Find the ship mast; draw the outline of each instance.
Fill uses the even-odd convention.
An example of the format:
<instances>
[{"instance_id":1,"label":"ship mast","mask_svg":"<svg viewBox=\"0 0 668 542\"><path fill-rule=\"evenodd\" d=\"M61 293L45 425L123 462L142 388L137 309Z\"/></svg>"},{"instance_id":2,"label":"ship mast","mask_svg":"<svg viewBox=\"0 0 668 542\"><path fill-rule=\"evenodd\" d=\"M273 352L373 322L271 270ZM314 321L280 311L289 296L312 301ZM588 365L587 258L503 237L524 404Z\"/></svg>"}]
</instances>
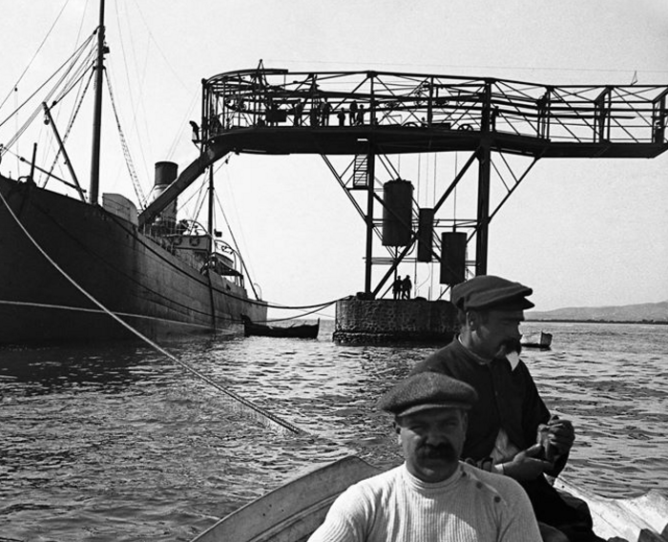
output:
<instances>
[{"instance_id":1,"label":"ship mast","mask_svg":"<svg viewBox=\"0 0 668 542\"><path fill-rule=\"evenodd\" d=\"M208 201L208 224L207 224L209 235L209 255L213 255L215 250L214 233L214 199L215 195L214 190L214 169L212 164L209 171Z\"/></svg>"},{"instance_id":2,"label":"ship mast","mask_svg":"<svg viewBox=\"0 0 668 542\"><path fill-rule=\"evenodd\" d=\"M104 45L105 37L104 14L104 8L105 4L104 0L100 0L99 22L97 46L97 58L95 68L96 72L95 83L95 105L94 110L91 167L90 194L89 202L96 205L98 201L99 185L100 155L101 139L102 97L102 90L104 71L104 56L105 52Z\"/></svg>"}]
</instances>

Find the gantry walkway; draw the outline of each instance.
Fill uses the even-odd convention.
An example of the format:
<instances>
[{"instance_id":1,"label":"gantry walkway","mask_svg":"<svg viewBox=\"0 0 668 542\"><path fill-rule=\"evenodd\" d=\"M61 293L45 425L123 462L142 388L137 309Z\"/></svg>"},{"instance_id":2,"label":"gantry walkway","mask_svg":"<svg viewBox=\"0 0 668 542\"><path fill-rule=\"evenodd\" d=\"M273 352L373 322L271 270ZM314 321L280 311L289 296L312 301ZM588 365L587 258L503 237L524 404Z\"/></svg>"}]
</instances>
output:
<instances>
[{"instance_id":1,"label":"gantry walkway","mask_svg":"<svg viewBox=\"0 0 668 542\"><path fill-rule=\"evenodd\" d=\"M666 130L668 85L588 86L553 86L518 81L386 72L293 72L261 68L224 73L203 81L202 114L197 138L201 143L202 155L183 171L173 192L178 193L203 172L206 167L231 151L239 153L353 155L367 153L370 147L383 154L477 150L483 145L496 152L508 152L540 158L653 158L668 149ZM164 194L163 202L157 201L143 212L142 221L148 221L170 201L170 194Z\"/></svg>"},{"instance_id":2,"label":"gantry walkway","mask_svg":"<svg viewBox=\"0 0 668 542\"><path fill-rule=\"evenodd\" d=\"M666 97L668 86L546 86L516 81L489 79L464 79L445 76L372 72L289 73L283 70L250 70L223 74L203 82L202 139L212 143L232 135L240 152L354 154L366 151L359 139L366 139L384 154L467 150L478 148L481 136L489 137L494 150L545 157L653 157L665 150Z\"/></svg>"},{"instance_id":3,"label":"gantry walkway","mask_svg":"<svg viewBox=\"0 0 668 542\"><path fill-rule=\"evenodd\" d=\"M549 158L653 158L668 149L666 133L668 85L588 86L567 85L559 86L486 78L468 78L439 75L369 71L357 72L290 72L286 70L265 69L261 63L257 69L228 72L202 81L201 123L195 126L194 137L201 150L200 156L183 171L172 185L140 214L140 225L148 223L209 166L229 153L361 155L462 151L471 151L479 163L479 182L477 274L486 273L490 159L491 152L518 154L536 159Z\"/></svg>"}]
</instances>

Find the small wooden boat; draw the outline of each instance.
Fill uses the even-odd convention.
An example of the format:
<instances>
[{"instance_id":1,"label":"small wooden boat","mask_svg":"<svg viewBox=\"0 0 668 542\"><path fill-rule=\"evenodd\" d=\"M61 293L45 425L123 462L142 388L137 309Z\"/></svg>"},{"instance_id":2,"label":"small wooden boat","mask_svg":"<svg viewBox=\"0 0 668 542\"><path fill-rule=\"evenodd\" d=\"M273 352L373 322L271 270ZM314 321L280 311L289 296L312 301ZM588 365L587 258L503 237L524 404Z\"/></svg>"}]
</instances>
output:
<instances>
[{"instance_id":1,"label":"small wooden boat","mask_svg":"<svg viewBox=\"0 0 668 542\"><path fill-rule=\"evenodd\" d=\"M526 335L521 338L520 343L523 348L536 348L545 350L550 349L552 341L552 334L542 331L539 333Z\"/></svg>"},{"instance_id":2,"label":"small wooden boat","mask_svg":"<svg viewBox=\"0 0 668 542\"><path fill-rule=\"evenodd\" d=\"M314 324L297 324L290 326L272 326L253 322L249 317L243 315L241 316L244 326L244 336L286 337L284 338L306 338L313 339L317 338L319 331L319 320Z\"/></svg>"},{"instance_id":3,"label":"small wooden boat","mask_svg":"<svg viewBox=\"0 0 668 542\"><path fill-rule=\"evenodd\" d=\"M381 472L378 468L372 466L357 457L350 456L329 464L312 469L282 486L232 513L219 521L191 542L304 542L324 520L328 510L335 498L351 484Z\"/></svg>"},{"instance_id":4,"label":"small wooden boat","mask_svg":"<svg viewBox=\"0 0 668 542\"><path fill-rule=\"evenodd\" d=\"M314 468L264 496L246 505L222 519L192 540L192 542L305 542L313 531L322 523L330 506L339 494L352 484L382 471L353 455L338 461ZM556 481L555 487L587 502L593 515L595 533L606 539L612 538L616 542L668 542L668 498L654 490L640 497L625 499L612 499L600 497L561 478Z\"/></svg>"},{"instance_id":5,"label":"small wooden boat","mask_svg":"<svg viewBox=\"0 0 668 542\"><path fill-rule=\"evenodd\" d=\"M601 497L586 489L575 485L568 478L560 477L555 481L555 487L585 501L589 507L593 520L594 533L605 539L612 539L631 542L668 542L668 498L656 490L651 490L639 497L617 499Z\"/></svg>"}]
</instances>

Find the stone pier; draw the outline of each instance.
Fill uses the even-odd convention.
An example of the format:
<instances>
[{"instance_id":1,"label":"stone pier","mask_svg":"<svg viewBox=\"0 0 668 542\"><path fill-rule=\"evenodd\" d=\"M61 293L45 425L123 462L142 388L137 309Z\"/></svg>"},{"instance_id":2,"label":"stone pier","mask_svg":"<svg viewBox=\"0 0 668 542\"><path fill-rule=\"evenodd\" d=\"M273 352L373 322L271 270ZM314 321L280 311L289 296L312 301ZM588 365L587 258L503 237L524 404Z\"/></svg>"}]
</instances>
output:
<instances>
[{"instance_id":1,"label":"stone pier","mask_svg":"<svg viewBox=\"0 0 668 542\"><path fill-rule=\"evenodd\" d=\"M451 341L457 328L457 311L451 303L446 301L428 301L421 298L406 300L394 300L384 299L370 300L352 296L338 301L336 306L335 329L333 335L333 341L344 344L378 344L411 343L446 344Z\"/></svg>"}]
</instances>

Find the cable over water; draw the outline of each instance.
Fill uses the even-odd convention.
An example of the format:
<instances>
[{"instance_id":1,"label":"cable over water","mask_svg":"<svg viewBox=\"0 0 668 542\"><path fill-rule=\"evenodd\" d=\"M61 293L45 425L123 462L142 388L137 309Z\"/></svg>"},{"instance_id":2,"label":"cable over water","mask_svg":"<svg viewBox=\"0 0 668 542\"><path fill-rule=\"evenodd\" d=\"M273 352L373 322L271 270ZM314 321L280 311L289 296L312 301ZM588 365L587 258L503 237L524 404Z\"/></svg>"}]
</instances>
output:
<instances>
[{"instance_id":1,"label":"cable over water","mask_svg":"<svg viewBox=\"0 0 668 542\"><path fill-rule=\"evenodd\" d=\"M12 218L27 238L54 268L78 290L96 306L136 336L156 350L187 371L220 391L233 400L244 412L252 415L255 420L265 424L269 427L282 431L298 434L303 433L299 428L246 399L229 389L219 384L187 363L177 358L123 320L121 317L111 311L81 286L71 277L50 257L30 234L10 207L4 196L0 193L0 198Z\"/></svg>"}]
</instances>

